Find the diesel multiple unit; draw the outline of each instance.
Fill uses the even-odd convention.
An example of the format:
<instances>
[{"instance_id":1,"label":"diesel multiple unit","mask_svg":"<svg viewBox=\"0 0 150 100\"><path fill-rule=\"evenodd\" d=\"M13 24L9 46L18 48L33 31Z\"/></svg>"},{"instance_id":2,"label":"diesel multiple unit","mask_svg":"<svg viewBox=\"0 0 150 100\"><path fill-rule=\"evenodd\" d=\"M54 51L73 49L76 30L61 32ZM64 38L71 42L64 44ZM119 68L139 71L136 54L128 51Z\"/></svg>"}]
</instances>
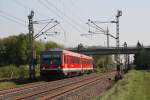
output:
<instances>
[{"instance_id":1,"label":"diesel multiple unit","mask_svg":"<svg viewBox=\"0 0 150 100\"><path fill-rule=\"evenodd\" d=\"M93 70L93 59L92 57L77 53L61 49L51 49L44 51L41 53L40 60L40 73L42 77L49 76L59 75L68 76L76 75L92 72Z\"/></svg>"}]
</instances>

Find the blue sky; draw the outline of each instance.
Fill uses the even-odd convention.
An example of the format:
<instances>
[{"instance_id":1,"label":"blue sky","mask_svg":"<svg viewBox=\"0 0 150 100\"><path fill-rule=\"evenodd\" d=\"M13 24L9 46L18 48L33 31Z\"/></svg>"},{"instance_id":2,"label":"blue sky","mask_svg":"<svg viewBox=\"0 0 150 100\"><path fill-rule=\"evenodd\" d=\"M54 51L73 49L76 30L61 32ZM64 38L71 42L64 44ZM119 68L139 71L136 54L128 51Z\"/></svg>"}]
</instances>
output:
<instances>
[{"instance_id":1,"label":"blue sky","mask_svg":"<svg viewBox=\"0 0 150 100\"><path fill-rule=\"evenodd\" d=\"M79 35L82 34L88 34L88 25L85 24L89 18L93 20L102 21L107 21L114 20L115 18L116 13L117 9L122 10L123 15L120 18L120 41L121 46L125 41L131 46L136 44L138 40L142 42L145 46L150 44L149 38L150 30L149 26L150 22L150 1L148 0L0 0L0 38L21 33L28 33L28 28L24 25L28 25L28 20L27 16L30 12L30 10L34 10L35 13L34 20L53 19L51 18L58 20L60 23L61 27L59 26L55 28L59 33L60 34L54 36L50 36L45 39L44 40L44 35L37 39L40 39L44 41L50 40L63 44L67 46L75 46L80 43L82 43L85 45L99 45L106 46L106 36L102 35L84 36L84 37ZM115 35L115 25L113 24L108 24L109 32ZM35 25L35 35L41 28L45 25ZM115 41L116 40L112 39L110 41L110 45L115 46ZM107 25L101 24L99 26L105 29L106 29ZM15 20L20 23L18 23L14 22L8 19L12 19ZM13 18L17 16L17 20Z\"/></svg>"}]
</instances>

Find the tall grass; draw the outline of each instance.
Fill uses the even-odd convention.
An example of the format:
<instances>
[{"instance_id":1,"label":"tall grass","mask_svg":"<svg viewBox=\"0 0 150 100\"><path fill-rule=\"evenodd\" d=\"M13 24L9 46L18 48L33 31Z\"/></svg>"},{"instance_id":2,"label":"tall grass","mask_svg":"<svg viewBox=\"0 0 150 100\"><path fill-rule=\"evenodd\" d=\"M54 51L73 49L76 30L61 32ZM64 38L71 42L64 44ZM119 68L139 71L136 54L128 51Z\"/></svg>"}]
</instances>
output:
<instances>
[{"instance_id":1,"label":"tall grass","mask_svg":"<svg viewBox=\"0 0 150 100\"><path fill-rule=\"evenodd\" d=\"M10 88L10 87L14 87L18 85L24 84L37 81L40 81L40 77L38 77L40 75L39 72L39 67L34 68L36 69L36 80L28 80L29 74L29 69L28 65L23 65L19 67L19 68L13 65L9 65L7 66L0 66L0 90Z\"/></svg>"},{"instance_id":2,"label":"tall grass","mask_svg":"<svg viewBox=\"0 0 150 100\"><path fill-rule=\"evenodd\" d=\"M150 100L150 71L138 71L132 70L134 71L131 71L127 74L124 76L124 78L117 83L115 84L113 88L106 92L101 96L96 99L99 100Z\"/></svg>"},{"instance_id":3,"label":"tall grass","mask_svg":"<svg viewBox=\"0 0 150 100\"><path fill-rule=\"evenodd\" d=\"M0 79L10 79L23 78L27 78L29 75L29 70L28 65L23 65L19 67L17 67L13 65L9 65L5 66L1 66L0 69ZM36 70L37 75L39 75L39 70L37 67Z\"/></svg>"}]
</instances>

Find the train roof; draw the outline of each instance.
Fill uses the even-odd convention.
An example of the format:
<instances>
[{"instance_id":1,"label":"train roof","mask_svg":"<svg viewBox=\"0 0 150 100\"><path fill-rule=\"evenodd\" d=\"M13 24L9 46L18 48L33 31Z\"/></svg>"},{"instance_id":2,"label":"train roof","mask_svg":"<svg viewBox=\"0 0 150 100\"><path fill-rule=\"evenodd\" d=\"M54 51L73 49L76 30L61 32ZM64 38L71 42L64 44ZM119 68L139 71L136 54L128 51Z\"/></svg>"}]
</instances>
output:
<instances>
[{"instance_id":1,"label":"train roof","mask_svg":"<svg viewBox=\"0 0 150 100\"><path fill-rule=\"evenodd\" d=\"M58 48L52 48L54 49L49 49L41 52L47 52L56 51L60 52L59 51L67 54L68 55L73 55L78 57L89 58L87 59L92 59L92 57L82 54L70 51L64 49Z\"/></svg>"},{"instance_id":2,"label":"train roof","mask_svg":"<svg viewBox=\"0 0 150 100\"><path fill-rule=\"evenodd\" d=\"M64 53L68 55L71 55L79 57L81 56L81 54L74 52L66 50L63 50L63 54Z\"/></svg>"},{"instance_id":3,"label":"train roof","mask_svg":"<svg viewBox=\"0 0 150 100\"><path fill-rule=\"evenodd\" d=\"M82 54L70 51L66 50L63 50L63 52L69 55L72 55L84 58L92 59L92 57Z\"/></svg>"},{"instance_id":4,"label":"train roof","mask_svg":"<svg viewBox=\"0 0 150 100\"><path fill-rule=\"evenodd\" d=\"M63 51L63 49L59 48L54 48L46 50L47 51Z\"/></svg>"}]
</instances>

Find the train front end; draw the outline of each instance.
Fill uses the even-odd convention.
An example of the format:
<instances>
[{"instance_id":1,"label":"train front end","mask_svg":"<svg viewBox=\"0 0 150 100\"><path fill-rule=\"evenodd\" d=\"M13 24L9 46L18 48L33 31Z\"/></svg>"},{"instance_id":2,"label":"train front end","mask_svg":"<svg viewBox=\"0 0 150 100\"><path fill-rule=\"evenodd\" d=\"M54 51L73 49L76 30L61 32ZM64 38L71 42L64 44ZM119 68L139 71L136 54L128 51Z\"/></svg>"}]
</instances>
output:
<instances>
[{"instance_id":1,"label":"train front end","mask_svg":"<svg viewBox=\"0 0 150 100\"><path fill-rule=\"evenodd\" d=\"M44 51L41 53L40 60L40 73L41 77L50 77L59 76L63 74L62 69L62 50L47 50L49 51Z\"/></svg>"}]
</instances>

